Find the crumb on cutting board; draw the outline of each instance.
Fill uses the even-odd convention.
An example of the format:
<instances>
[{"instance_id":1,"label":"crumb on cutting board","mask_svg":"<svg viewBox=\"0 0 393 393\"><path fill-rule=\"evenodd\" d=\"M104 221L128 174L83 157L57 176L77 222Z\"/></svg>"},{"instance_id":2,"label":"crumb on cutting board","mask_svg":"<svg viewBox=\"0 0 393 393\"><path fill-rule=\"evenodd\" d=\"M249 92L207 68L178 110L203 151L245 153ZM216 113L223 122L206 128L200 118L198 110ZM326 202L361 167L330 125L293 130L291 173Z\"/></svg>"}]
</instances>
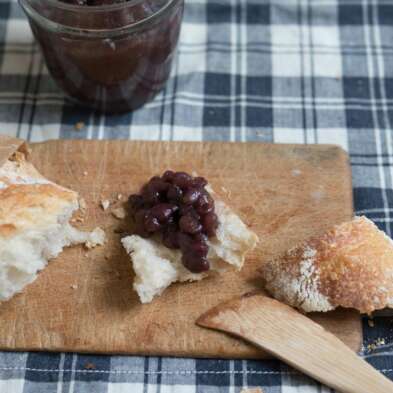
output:
<instances>
[{"instance_id":1,"label":"crumb on cutting board","mask_svg":"<svg viewBox=\"0 0 393 393\"><path fill-rule=\"evenodd\" d=\"M97 227L90 233L90 237L89 238L85 243L85 247L89 249L91 249L97 246L106 244L105 243L106 239L105 233L101 228Z\"/></svg>"},{"instance_id":2,"label":"crumb on cutting board","mask_svg":"<svg viewBox=\"0 0 393 393\"><path fill-rule=\"evenodd\" d=\"M79 206L81 210L86 210L87 206L86 202L84 198L80 198L79 201Z\"/></svg>"},{"instance_id":3,"label":"crumb on cutting board","mask_svg":"<svg viewBox=\"0 0 393 393\"><path fill-rule=\"evenodd\" d=\"M71 289L75 290L79 287L75 284L71 284L73 285L70 285Z\"/></svg>"},{"instance_id":4,"label":"crumb on cutting board","mask_svg":"<svg viewBox=\"0 0 393 393\"><path fill-rule=\"evenodd\" d=\"M74 127L76 127L74 128L78 131L80 131L85 127L85 123L81 121L79 122L77 122Z\"/></svg>"},{"instance_id":5,"label":"crumb on cutting board","mask_svg":"<svg viewBox=\"0 0 393 393\"><path fill-rule=\"evenodd\" d=\"M123 207L120 207L113 209L111 212L113 216L119 219L124 219L126 216L126 212L124 208Z\"/></svg>"},{"instance_id":6,"label":"crumb on cutting board","mask_svg":"<svg viewBox=\"0 0 393 393\"><path fill-rule=\"evenodd\" d=\"M102 209L105 211L109 208L110 204L110 201L106 199L105 200L101 200L101 203L100 201Z\"/></svg>"}]
</instances>

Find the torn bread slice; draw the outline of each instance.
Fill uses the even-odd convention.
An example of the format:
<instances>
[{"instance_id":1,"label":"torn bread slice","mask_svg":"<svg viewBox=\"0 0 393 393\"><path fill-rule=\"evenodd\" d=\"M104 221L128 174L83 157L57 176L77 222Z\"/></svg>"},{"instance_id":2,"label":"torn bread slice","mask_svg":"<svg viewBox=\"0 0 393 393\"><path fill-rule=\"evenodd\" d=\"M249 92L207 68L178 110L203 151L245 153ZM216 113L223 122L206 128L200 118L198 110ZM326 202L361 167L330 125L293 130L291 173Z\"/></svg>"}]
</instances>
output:
<instances>
[{"instance_id":1,"label":"torn bread slice","mask_svg":"<svg viewBox=\"0 0 393 393\"><path fill-rule=\"evenodd\" d=\"M357 217L350 221L336 226L321 236L310 239L290 250L281 257L265 263L260 270L262 274L266 289L277 299L306 312L320 311L324 312L340 307L353 308L358 310L362 313L370 313L375 310L393 306L393 242L386 234L378 229L375 224L365 217Z\"/></svg>"},{"instance_id":2,"label":"torn bread slice","mask_svg":"<svg viewBox=\"0 0 393 393\"><path fill-rule=\"evenodd\" d=\"M137 235L128 236L122 239L122 244L131 258L135 275L133 287L138 294L142 303L147 303L152 301L154 297L160 295L173 282L195 281L200 280L207 276L210 271L224 271L229 264L240 270L243 265L246 253L256 246L258 238L225 203L216 199L215 210L218 217L219 223L215 237L208 240L209 250L208 257L211 266L209 272L199 273L192 273L184 267L181 261L181 251L167 248L158 239L145 239Z\"/></svg>"},{"instance_id":3,"label":"torn bread slice","mask_svg":"<svg viewBox=\"0 0 393 393\"><path fill-rule=\"evenodd\" d=\"M0 167L0 301L7 300L37 278L37 273L45 267L49 259L56 257L65 246L81 243L103 244L105 236L103 231L98 228L91 233L84 233L71 226L69 221L74 211L79 208L78 197L77 193L51 182L42 176L26 158L24 154L17 152Z\"/></svg>"}]
</instances>

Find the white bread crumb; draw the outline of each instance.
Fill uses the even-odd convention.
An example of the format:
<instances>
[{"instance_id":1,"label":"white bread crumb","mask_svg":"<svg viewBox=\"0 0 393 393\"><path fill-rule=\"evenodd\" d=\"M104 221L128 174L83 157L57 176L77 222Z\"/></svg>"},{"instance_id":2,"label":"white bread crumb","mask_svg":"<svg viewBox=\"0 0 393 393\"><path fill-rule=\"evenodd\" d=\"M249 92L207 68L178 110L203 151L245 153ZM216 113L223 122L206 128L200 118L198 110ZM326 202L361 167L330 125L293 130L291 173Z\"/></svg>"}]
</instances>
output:
<instances>
[{"instance_id":1,"label":"white bread crumb","mask_svg":"<svg viewBox=\"0 0 393 393\"><path fill-rule=\"evenodd\" d=\"M97 227L90 233L88 235L85 241L85 244L86 248L91 249L97 246L106 244L105 243L106 239L105 233L101 228Z\"/></svg>"},{"instance_id":2,"label":"white bread crumb","mask_svg":"<svg viewBox=\"0 0 393 393\"><path fill-rule=\"evenodd\" d=\"M102 200L101 202L101 206L105 212L109 207L110 205L110 201L108 200Z\"/></svg>"},{"instance_id":3,"label":"white bread crumb","mask_svg":"<svg viewBox=\"0 0 393 393\"><path fill-rule=\"evenodd\" d=\"M124 219L126 216L126 212L124 208L123 207L120 207L113 209L111 212L114 217L120 219Z\"/></svg>"},{"instance_id":4,"label":"white bread crumb","mask_svg":"<svg viewBox=\"0 0 393 393\"><path fill-rule=\"evenodd\" d=\"M86 210L87 206L86 202L84 198L80 198L79 201L79 206L82 211Z\"/></svg>"}]
</instances>

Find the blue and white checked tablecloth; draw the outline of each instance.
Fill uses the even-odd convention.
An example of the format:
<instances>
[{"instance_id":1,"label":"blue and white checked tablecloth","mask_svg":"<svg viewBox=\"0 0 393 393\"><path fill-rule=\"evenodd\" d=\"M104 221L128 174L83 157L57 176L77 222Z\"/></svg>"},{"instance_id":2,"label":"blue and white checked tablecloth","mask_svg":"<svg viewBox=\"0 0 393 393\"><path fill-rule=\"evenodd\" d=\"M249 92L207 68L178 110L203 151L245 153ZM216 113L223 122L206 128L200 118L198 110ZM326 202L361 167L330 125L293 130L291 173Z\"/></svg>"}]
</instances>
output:
<instances>
[{"instance_id":1,"label":"blue and white checked tablecloth","mask_svg":"<svg viewBox=\"0 0 393 393\"><path fill-rule=\"evenodd\" d=\"M34 42L27 23L17 3L11 0L0 0L0 133L38 141L54 138L120 138L162 140L215 140L339 144L351 154L356 213L366 214L391 235L393 231L393 0L187 0L183 29L172 77L163 92L143 109L122 116L108 117L71 106L56 87L48 74L37 46ZM264 361L232 361L78 355L74 354L15 353L0 353L0 393L96 392L127 393L210 393L223 392L238 393L242 387L262 387L266 393L331 392L276 360ZM362 355L384 374L393 379L393 319L377 317L372 328L364 319L365 347L377 340L381 345L371 351L365 350ZM79 132L74 125L83 121L86 126Z\"/></svg>"}]
</instances>

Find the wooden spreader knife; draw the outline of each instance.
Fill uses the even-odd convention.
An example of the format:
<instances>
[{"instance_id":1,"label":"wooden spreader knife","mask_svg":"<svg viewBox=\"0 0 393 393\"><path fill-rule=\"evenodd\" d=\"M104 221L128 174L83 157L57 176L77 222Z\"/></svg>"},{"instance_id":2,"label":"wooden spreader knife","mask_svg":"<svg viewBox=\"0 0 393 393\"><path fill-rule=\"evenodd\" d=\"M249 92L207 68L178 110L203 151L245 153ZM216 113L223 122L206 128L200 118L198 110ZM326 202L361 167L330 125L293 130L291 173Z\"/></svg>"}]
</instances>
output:
<instances>
[{"instance_id":1,"label":"wooden spreader knife","mask_svg":"<svg viewBox=\"0 0 393 393\"><path fill-rule=\"evenodd\" d=\"M273 299L267 297L261 293L251 293L219 305L202 315L196 323L201 326L226 332L242 338L252 343L304 373L332 388L343 393L393 393L393 383L381 374L333 335L307 317L288 306Z\"/></svg>"}]
</instances>

